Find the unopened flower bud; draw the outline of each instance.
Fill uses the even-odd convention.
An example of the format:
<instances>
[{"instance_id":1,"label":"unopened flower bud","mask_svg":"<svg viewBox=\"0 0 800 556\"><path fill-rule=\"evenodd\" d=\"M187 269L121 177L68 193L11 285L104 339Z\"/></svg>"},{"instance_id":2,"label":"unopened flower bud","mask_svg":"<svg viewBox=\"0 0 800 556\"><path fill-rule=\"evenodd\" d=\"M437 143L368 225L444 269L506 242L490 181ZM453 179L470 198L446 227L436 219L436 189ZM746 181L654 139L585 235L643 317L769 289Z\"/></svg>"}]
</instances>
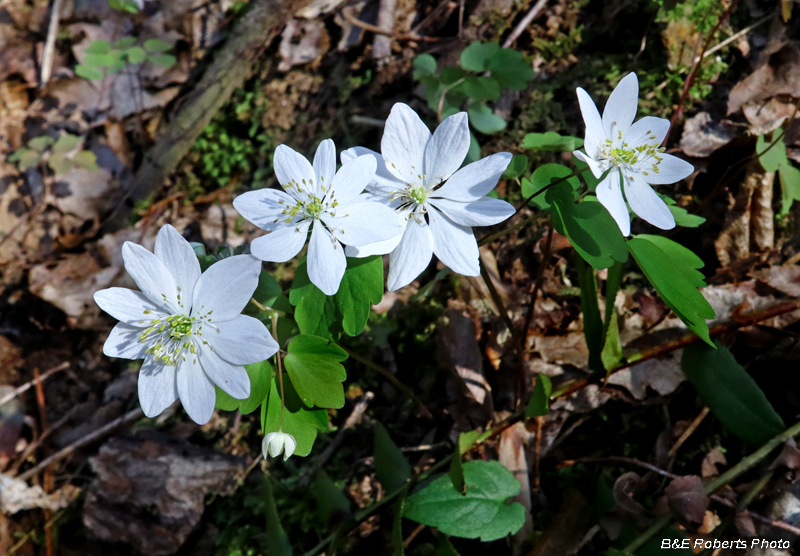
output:
<instances>
[{"instance_id":1,"label":"unopened flower bud","mask_svg":"<svg viewBox=\"0 0 800 556\"><path fill-rule=\"evenodd\" d=\"M283 452L284 454L284 461L288 459L295 451L297 444L293 436L281 431L269 433L264 437L262 445L262 454L266 460L268 454L272 457L276 457Z\"/></svg>"}]
</instances>

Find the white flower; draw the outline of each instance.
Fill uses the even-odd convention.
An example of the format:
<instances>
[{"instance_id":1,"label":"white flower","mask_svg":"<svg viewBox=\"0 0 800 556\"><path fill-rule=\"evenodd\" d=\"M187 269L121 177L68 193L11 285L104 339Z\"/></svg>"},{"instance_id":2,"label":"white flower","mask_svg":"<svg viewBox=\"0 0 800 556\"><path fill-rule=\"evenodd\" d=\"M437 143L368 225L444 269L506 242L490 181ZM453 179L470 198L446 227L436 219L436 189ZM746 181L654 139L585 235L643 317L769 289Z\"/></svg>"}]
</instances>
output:
<instances>
[{"instance_id":1,"label":"white flower","mask_svg":"<svg viewBox=\"0 0 800 556\"><path fill-rule=\"evenodd\" d=\"M462 112L449 117L440 124L432 135L415 111L405 104L397 103L392 108L381 143L381 155L360 146L342 152L342 160L346 161L360 155L371 155L377 160L377 171L368 191L404 216L406 223L403 233L387 241L358 248L348 247L348 255L363 257L374 254L390 253L390 270L387 282L388 290L395 290L410 283L429 265L433 253L452 270L463 275L476 276L480 274L478 246L471 227L495 225L514 214L514 207L502 200L484 197L493 189L512 158L510 153L497 153L459 169L469 150L470 138L467 114Z\"/></svg>"},{"instance_id":2,"label":"white flower","mask_svg":"<svg viewBox=\"0 0 800 556\"><path fill-rule=\"evenodd\" d=\"M307 258L308 273L311 282L328 296L336 293L346 268L346 258L342 243L359 246L388 239L398 234L404 223L390 208L376 202L362 192L374 177L376 166L374 158L370 156L352 158L336 172L336 153L333 141L328 139L321 142L317 149L312 166L306 158L283 144L276 148L273 162L277 178L286 193L273 189L264 189L248 192L234 199L234 206L240 214L257 226L272 233L252 241L251 252L264 261L285 262L297 255L305 244L309 228L313 224Z\"/></svg>"},{"instance_id":3,"label":"white flower","mask_svg":"<svg viewBox=\"0 0 800 556\"><path fill-rule=\"evenodd\" d=\"M586 129L584 148L586 152L574 151L575 156L588 164L595 177L600 178L605 171L611 170L606 177L596 188L597 198L607 209L619 226L624 236L630 235L630 219L625 198L635 214L656 227L669 230L675 226L675 220L667 205L655 192L649 184L672 184L690 175L695 170L691 164L677 157L664 153L664 148L660 147L670 127L670 122L666 119L647 116L633 123L638 103L638 81L635 73L631 73L621 80L608 98L602 118L588 93L581 88L576 89ZM625 200L620 182L624 184Z\"/></svg>"},{"instance_id":4,"label":"white flower","mask_svg":"<svg viewBox=\"0 0 800 556\"><path fill-rule=\"evenodd\" d=\"M266 434L262 443L262 453L265 460L268 454L273 457L277 457L283 451L285 462L295 451L297 444L293 436L281 431Z\"/></svg>"},{"instance_id":5,"label":"white flower","mask_svg":"<svg viewBox=\"0 0 800 556\"><path fill-rule=\"evenodd\" d=\"M254 318L240 314L256 289L262 262L249 255L232 256L217 262L201 275L199 262L190 244L169 224L158 232L154 254L139 245L127 242L121 248L125 267L142 292L116 287L98 291L94 296L96 303L105 311L120 321L112 330L103 348L105 355L127 359L144 359L138 378L139 401L146 416L153 418L179 398L190 417L199 424L205 424L212 415L216 402L215 384L236 399L246 399L250 393L250 380L243 365L266 360L277 352L278 346L263 323Z\"/></svg>"}]
</instances>

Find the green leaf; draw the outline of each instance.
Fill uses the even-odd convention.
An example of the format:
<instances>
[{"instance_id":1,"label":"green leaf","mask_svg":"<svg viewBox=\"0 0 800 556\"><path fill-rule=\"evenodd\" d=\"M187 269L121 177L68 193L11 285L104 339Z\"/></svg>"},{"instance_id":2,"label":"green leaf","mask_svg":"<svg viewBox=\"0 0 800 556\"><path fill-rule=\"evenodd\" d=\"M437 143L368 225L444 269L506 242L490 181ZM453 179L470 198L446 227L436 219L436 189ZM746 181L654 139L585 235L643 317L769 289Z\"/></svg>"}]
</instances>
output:
<instances>
[{"instance_id":1,"label":"green leaf","mask_svg":"<svg viewBox=\"0 0 800 556\"><path fill-rule=\"evenodd\" d=\"M786 146L783 139L783 131L779 128L774 131L768 140L765 135L760 135L757 140L756 147L756 152L759 158L759 161L764 169L769 172L776 172L781 166L788 165ZM779 135L775 135L780 133L780 139L778 139Z\"/></svg>"},{"instance_id":2,"label":"green leaf","mask_svg":"<svg viewBox=\"0 0 800 556\"><path fill-rule=\"evenodd\" d=\"M583 144L583 140L579 138L571 136L563 136L555 132L550 131L543 133L530 133L523 137L522 148L533 150L548 151L573 151L581 148Z\"/></svg>"},{"instance_id":3,"label":"green leaf","mask_svg":"<svg viewBox=\"0 0 800 556\"><path fill-rule=\"evenodd\" d=\"M215 385L216 398L215 407L218 409L225 411L234 411L238 409L240 400L234 398L217 386Z\"/></svg>"},{"instance_id":4,"label":"green leaf","mask_svg":"<svg viewBox=\"0 0 800 556\"><path fill-rule=\"evenodd\" d=\"M53 144L52 151L55 154L65 154L71 152L80 145L81 138L77 136L67 134L59 137L57 141Z\"/></svg>"},{"instance_id":5,"label":"green leaf","mask_svg":"<svg viewBox=\"0 0 800 556\"><path fill-rule=\"evenodd\" d=\"M274 375L273 368L267 360L262 362L244 366L250 379L250 395L247 399L239 400L238 410L243 414L248 414L256 410L266 399L269 393L271 381Z\"/></svg>"},{"instance_id":6,"label":"green leaf","mask_svg":"<svg viewBox=\"0 0 800 556\"><path fill-rule=\"evenodd\" d=\"M525 522L525 508L516 502L507 505L505 500L520 493L520 485L511 472L496 461L470 461L463 465L466 485L466 495L462 496L453 486L449 476L441 476L407 499L403 516L416 522L438 528L442 533L465 538L479 538L485 542L502 538L519 530Z\"/></svg>"},{"instance_id":7,"label":"green leaf","mask_svg":"<svg viewBox=\"0 0 800 556\"><path fill-rule=\"evenodd\" d=\"M538 373L533 392L526 409L526 418L532 418L547 415L550 409L549 404L549 399L552 392L552 383L549 377L541 373Z\"/></svg>"},{"instance_id":8,"label":"green leaf","mask_svg":"<svg viewBox=\"0 0 800 556\"><path fill-rule=\"evenodd\" d=\"M669 205L669 209L674 217L677 226L692 228L696 228L703 224L706 220L705 218L700 216L689 214L687 210L681 207L674 205Z\"/></svg>"},{"instance_id":9,"label":"green leaf","mask_svg":"<svg viewBox=\"0 0 800 556\"><path fill-rule=\"evenodd\" d=\"M342 383L346 378L345 368L339 363L347 359L347 353L333 342L319 337L305 334L294 337L287 348L288 353L284 360L285 366L295 388L300 397L306 405L310 407L314 406L326 408L341 408L344 404L344 395Z\"/></svg>"},{"instance_id":10,"label":"green leaf","mask_svg":"<svg viewBox=\"0 0 800 556\"><path fill-rule=\"evenodd\" d=\"M468 76L460 90L473 100L482 101L490 100L494 101L500 98L501 89L497 80L491 77L481 76Z\"/></svg>"},{"instance_id":11,"label":"green leaf","mask_svg":"<svg viewBox=\"0 0 800 556\"><path fill-rule=\"evenodd\" d=\"M53 145L54 141L51 137L47 136L39 136L31 139L27 144L29 148L41 153L43 152L52 145Z\"/></svg>"},{"instance_id":12,"label":"green leaf","mask_svg":"<svg viewBox=\"0 0 800 556\"><path fill-rule=\"evenodd\" d=\"M459 446L458 445L454 447L454 451L448 471L448 475L454 488L462 495L466 495L466 486L463 467L463 461Z\"/></svg>"},{"instance_id":13,"label":"green leaf","mask_svg":"<svg viewBox=\"0 0 800 556\"><path fill-rule=\"evenodd\" d=\"M41 159L42 155L38 152L33 150L27 149L21 149L17 152L20 152L18 159L17 165L20 170L24 171L28 169L37 165Z\"/></svg>"},{"instance_id":14,"label":"green leaf","mask_svg":"<svg viewBox=\"0 0 800 556\"><path fill-rule=\"evenodd\" d=\"M115 57L110 54L87 54L84 58L83 65L90 67L108 67L114 65L115 61Z\"/></svg>"},{"instance_id":15,"label":"green leaf","mask_svg":"<svg viewBox=\"0 0 800 556\"><path fill-rule=\"evenodd\" d=\"M78 64L75 68L75 74L79 77L90 80L99 80L104 78L105 74L100 70L96 68L82 65Z\"/></svg>"},{"instance_id":16,"label":"green leaf","mask_svg":"<svg viewBox=\"0 0 800 556\"><path fill-rule=\"evenodd\" d=\"M135 64L139 64L145 61L147 57L145 50L138 46L134 46L125 50L124 53L130 63Z\"/></svg>"},{"instance_id":17,"label":"green leaf","mask_svg":"<svg viewBox=\"0 0 800 556\"><path fill-rule=\"evenodd\" d=\"M682 370L704 400L709 409L722 423L726 428L744 440L754 445L761 445L786 429L785 425L754 380L736 360L727 348L716 342L716 350L704 344L694 344L685 348L681 363Z\"/></svg>"},{"instance_id":18,"label":"green leaf","mask_svg":"<svg viewBox=\"0 0 800 556\"><path fill-rule=\"evenodd\" d=\"M448 66L443 69L439 77L441 81L445 86L452 87L454 83L464 80L467 75L465 71L460 68L453 66ZM456 87L462 85L459 83Z\"/></svg>"},{"instance_id":19,"label":"green leaf","mask_svg":"<svg viewBox=\"0 0 800 556\"><path fill-rule=\"evenodd\" d=\"M161 54L157 55L149 55L148 60L152 63L161 67L170 68L175 65L177 60L175 56L170 54Z\"/></svg>"},{"instance_id":20,"label":"green leaf","mask_svg":"<svg viewBox=\"0 0 800 556\"><path fill-rule=\"evenodd\" d=\"M530 64L526 62L524 56L521 52L510 49L499 49L489 58L488 69L491 73L491 76L498 80L502 87L515 90L524 90L530 81L534 78L535 74Z\"/></svg>"},{"instance_id":21,"label":"green leaf","mask_svg":"<svg viewBox=\"0 0 800 556\"><path fill-rule=\"evenodd\" d=\"M303 457L309 455L313 447L318 431L328 430L328 417L325 409L311 409L302 403L292 383L285 376L284 381L284 391L286 403L286 410L282 417L280 390L276 377L272 380L268 397L268 402L262 405L261 417L262 427L265 434L282 430L286 433L292 435L297 443L294 455Z\"/></svg>"},{"instance_id":22,"label":"green leaf","mask_svg":"<svg viewBox=\"0 0 800 556\"><path fill-rule=\"evenodd\" d=\"M622 359L623 353L621 340L619 332L618 318L616 312L612 310L611 315L604 324L606 333L603 348L601 354L601 360L604 369L609 372L617 366Z\"/></svg>"},{"instance_id":23,"label":"green leaf","mask_svg":"<svg viewBox=\"0 0 800 556\"><path fill-rule=\"evenodd\" d=\"M293 308L288 299L283 294L283 290L280 285L271 275L266 272L260 272L258 285L252 297L262 305L271 308L288 313L292 312ZM260 310L251 305L253 309L252 313L256 313ZM268 329L272 326L268 324Z\"/></svg>"},{"instance_id":24,"label":"green leaf","mask_svg":"<svg viewBox=\"0 0 800 556\"><path fill-rule=\"evenodd\" d=\"M563 165L555 163L551 163L537 167L534 171L530 179L523 179L521 183L522 195L526 199L535 193L550 185L552 182L566 177L573 173L570 169ZM550 204L546 199L545 194L539 194L528 203L545 211L550 208ZM571 185L574 191L580 187L580 182L576 175L565 181Z\"/></svg>"},{"instance_id":25,"label":"green leaf","mask_svg":"<svg viewBox=\"0 0 800 556\"><path fill-rule=\"evenodd\" d=\"M580 173L581 177L585 182L589 191L594 192L599 184L601 179L596 178L589 168L589 166L584 162L578 159L573 156L573 162L576 166Z\"/></svg>"},{"instance_id":26,"label":"green leaf","mask_svg":"<svg viewBox=\"0 0 800 556\"><path fill-rule=\"evenodd\" d=\"M85 50L85 54L97 55L101 55L108 54L112 49L111 45L108 41L102 40L93 40Z\"/></svg>"},{"instance_id":27,"label":"green leaf","mask_svg":"<svg viewBox=\"0 0 800 556\"><path fill-rule=\"evenodd\" d=\"M267 553L271 556L293 556L292 546L287 533L282 526L273 494L270 480L267 478L264 482L266 494L266 528L265 535L266 539Z\"/></svg>"},{"instance_id":28,"label":"green leaf","mask_svg":"<svg viewBox=\"0 0 800 556\"><path fill-rule=\"evenodd\" d=\"M423 77L434 76L437 68L437 64L435 58L429 54L422 54L417 56L412 64L414 69L413 75L413 79L419 80Z\"/></svg>"},{"instance_id":29,"label":"green leaf","mask_svg":"<svg viewBox=\"0 0 800 556\"><path fill-rule=\"evenodd\" d=\"M527 169L529 161L527 156L523 155L514 155L510 163L501 177L503 179L515 179L520 177Z\"/></svg>"},{"instance_id":30,"label":"green leaf","mask_svg":"<svg viewBox=\"0 0 800 556\"><path fill-rule=\"evenodd\" d=\"M705 286L704 277L698 269L703 268L703 261L692 252L679 244L661 236L645 235L638 235L628 241L627 247L648 279L655 288L662 299L692 332L709 344L713 345L710 340L708 326L704 320L714 318L715 312L697 288Z\"/></svg>"},{"instance_id":31,"label":"green leaf","mask_svg":"<svg viewBox=\"0 0 800 556\"><path fill-rule=\"evenodd\" d=\"M555 228L560 233L567 236L575 249L583 259L596 269L608 268L616 262L626 262L628 257L625 240L610 214L594 197L586 197L583 202L575 204L573 187L566 183L561 183L550 188L545 195L546 199L552 206L551 214Z\"/></svg>"},{"instance_id":32,"label":"green leaf","mask_svg":"<svg viewBox=\"0 0 800 556\"><path fill-rule=\"evenodd\" d=\"M124 37L114 43L113 48L123 50L129 48L135 44L138 38L134 37ZM107 53L106 51L101 53Z\"/></svg>"},{"instance_id":33,"label":"green leaf","mask_svg":"<svg viewBox=\"0 0 800 556\"><path fill-rule=\"evenodd\" d=\"M392 545L394 552L393 556L405 556L405 550L403 533L402 528L402 517L405 504L407 489L398 498L398 500L394 503L392 511L393 512L392 535Z\"/></svg>"},{"instance_id":34,"label":"green leaf","mask_svg":"<svg viewBox=\"0 0 800 556\"><path fill-rule=\"evenodd\" d=\"M77 153L72 157L72 161L79 167L89 171L94 171L98 170L97 159L95 153L89 150L84 150Z\"/></svg>"},{"instance_id":35,"label":"green leaf","mask_svg":"<svg viewBox=\"0 0 800 556\"><path fill-rule=\"evenodd\" d=\"M311 488L313 497L316 502L316 508L319 518L322 523L329 524L333 522L339 523L351 515L351 505L349 499L345 496L340 488L335 484L324 470L320 469L317 473L315 480Z\"/></svg>"},{"instance_id":36,"label":"green leaf","mask_svg":"<svg viewBox=\"0 0 800 556\"><path fill-rule=\"evenodd\" d=\"M597 283L594 269L586 263L578 256L575 260L580 289L581 309L583 316L583 322L585 339L589 353L589 368L596 371L603 369L601 355L604 340L603 336L604 328L599 309Z\"/></svg>"},{"instance_id":37,"label":"green leaf","mask_svg":"<svg viewBox=\"0 0 800 556\"><path fill-rule=\"evenodd\" d=\"M781 208L779 216L785 216L789 211L794 201L800 200L800 170L788 164L780 167L779 171L779 175L781 187Z\"/></svg>"},{"instance_id":38,"label":"green leaf","mask_svg":"<svg viewBox=\"0 0 800 556\"><path fill-rule=\"evenodd\" d=\"M472 103L467 110L470 122L475 129L485 134L490 135L502 130L506 128L506 122L500 117L496 115L489 107L484 104L478 103Z\"/></svg>"},{"instance_id":39,"label":"green leaf","mask_svg":"<svg viewBox=\"0 0 800 556\"><path fill-rule=\"evenodd\" d=\"M460 58L460 63L462 68L469 71L482 72L489 70L489 61L495 53L499 51L501 47L496 43L482 43L478 41L474 41L466 48L462 52Z\"/></svg>"},{"instance_id":40,"label":"green leaf","mask_svg":"<svg viewBox=\"0 0 800 556\"><path fill-rule=\"evenodd\" d=\"M392 491L406 484L411 477L412 470L410 465L402 452L392 440L382 423L375 422L374 431L374 457L376 476L380 482L387 491Z\"/></svg>"},{"instance_id":41,"label":"green leaf","mask_svg":"<svg viewBox=\"0 0 800 556\"><path fill-rule=\"evenodd\" d=\"M476 161L480 160L481 156L481 148L479 143L477 139L472 131L470 131L470 146L468 151L467 156L464 162L465 165Z\"/></svg>"},{"instance_id":42,"label":"green leaf","mask_svg":"<svg viewBox=\"0 0 800 556\"><path fill-rule=\"evenodd\" d=\"M169 51L173 48L173 44L163 40L155 38L157 39L149 39L144 42L144 49L149 53L161 53Z\"/></svg>"},{"instance_id":43,"label":"green leaf","mask_svg":"<svg viewBox=\"0 0 800 556\"><path fill-rule=\"evenodd\" d=\"M62 154L52 154L48 160L48 165L56 175L60 175L64 174L73 168L73 161L67 158Z\"/></svg>"}]
</instances>

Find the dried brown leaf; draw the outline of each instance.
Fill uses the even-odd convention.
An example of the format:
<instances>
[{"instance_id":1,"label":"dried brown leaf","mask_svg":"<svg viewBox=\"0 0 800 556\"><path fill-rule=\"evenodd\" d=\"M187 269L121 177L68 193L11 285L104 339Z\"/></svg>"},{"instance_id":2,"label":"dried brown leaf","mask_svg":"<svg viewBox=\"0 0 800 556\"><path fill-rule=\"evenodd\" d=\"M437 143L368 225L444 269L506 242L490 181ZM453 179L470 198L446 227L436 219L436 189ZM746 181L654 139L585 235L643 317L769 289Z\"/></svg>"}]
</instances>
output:
<instances>
[{"instance_id":1,"label":"dried brown leaf","mask_svg":"<svg viewBox=\"0 0 800 556\"><path fill-rule=\"evenodd\" d=\"M707 495L704 491L703 483L700 477L693 475L675 478L667 487L665 491L667 496L670 509L678 516L686 520L698 523L702 523L709 504L709 500Z\"/></svg>"}]
</instances>

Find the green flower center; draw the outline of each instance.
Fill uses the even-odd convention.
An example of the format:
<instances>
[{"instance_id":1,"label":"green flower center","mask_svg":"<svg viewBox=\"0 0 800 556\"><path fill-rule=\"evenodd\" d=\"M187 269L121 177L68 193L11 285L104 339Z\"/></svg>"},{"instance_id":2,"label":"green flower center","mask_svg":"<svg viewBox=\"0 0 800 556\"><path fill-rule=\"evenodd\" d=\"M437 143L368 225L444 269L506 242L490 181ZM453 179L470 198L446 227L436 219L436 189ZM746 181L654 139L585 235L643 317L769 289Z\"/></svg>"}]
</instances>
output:
<instances>
[{"instance_id":1,"label":"green flower center","mask_svg":"<svg viewBox=\"0 0 800 556\"><path fill-rule=\"evenodd\" d=\"M659 147L659 143L645 144L633 147L630 147L628 143L622 143L622 146L616 146L611 139L606 139L601 150L601 159L607 160L616 166L624 168L631 168L641 161L650 163L652 172L659 173L658 166L663 159L660 154L666 151L664 147ZM652 140L656 140L656 136L648 132L648 139ZM642 172L645 176L650 174L643 170Z\"/></svg>"},{"instance_id":2,"label":"green flower center","mask_svg":"<svg viewBox=\"0 0 800 556\"><path fill-rule=\"evenodd\" d=\"M177 340L188 337L192 334L192 330L195 319L184 315L172 315L166 319L169 326L169 335L170 339Z\"/></svg>"},{"instance_id":3,"label":"green flower center","mask_svg":"<svg viewBox=\"0 0 800 556\"><path fill-rule=\"evenodd\" d=\"M422 204L426 202L427 198L427 193L424 187L420 186L413 187L409 186L407 196L411 198L414 202L418 204Z\"/></svg>"}]
</instances>

